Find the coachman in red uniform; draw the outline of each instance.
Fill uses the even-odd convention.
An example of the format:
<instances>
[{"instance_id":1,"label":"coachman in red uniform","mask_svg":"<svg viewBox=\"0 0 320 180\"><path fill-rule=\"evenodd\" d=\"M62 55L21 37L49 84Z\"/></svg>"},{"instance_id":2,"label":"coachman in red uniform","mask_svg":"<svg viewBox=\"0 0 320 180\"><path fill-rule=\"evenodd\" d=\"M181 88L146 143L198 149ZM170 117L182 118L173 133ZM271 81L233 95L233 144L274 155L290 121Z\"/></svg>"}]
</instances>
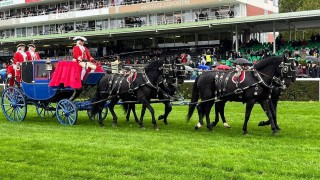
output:
<instances>
[{"instance_id":1,"label":"coachman in red uniform","mask_svg":"<svg viewBox=\"0 0 320 180\"><path fill-rule=\"evenodd\" d=\"M21 63L26 61L27 59L27 54L25 52L25 44L18 44L16 53L14 53L13 62L12 66L10 67L8 67L8 71L7 72L9 79L10 77L9 86L13 86L14 84L14 79L16 79L19 83L21 80L21 71L20 69ZM12 79L11 77L13 77Z\"/></svg>"},{"instance_id":2,"label":"coachman in red uniform","mask_svg":"<svg viewBox=\"0 0 320 180\"><path fill-rule=\"evenodd\" d=\"M36 48L37 47L33 44L30 44L28 45L29 49L26 53L27 55L27 59L28 61L39 60L41 59L38 53L39 52L35 52Z\"/></svg>"},{"instance_id":3,"label":"coachman in red uniform","mask_svg":"<svg viewBox=\"0 0 320 180\"><path fill-rule=\"evenodd\" d=\"M77 36L72 40L74 40L78 43L77 44L73 49L73 60L78 63L82 68L81 76L81 80L82 80L85 74L87 69L89 68L91 69L91 73L95 71L97 67L94 63L94 59L90 54L89 49L84 46L84 42L88 40L85 37Z\"/></svg>"}]
</instances>

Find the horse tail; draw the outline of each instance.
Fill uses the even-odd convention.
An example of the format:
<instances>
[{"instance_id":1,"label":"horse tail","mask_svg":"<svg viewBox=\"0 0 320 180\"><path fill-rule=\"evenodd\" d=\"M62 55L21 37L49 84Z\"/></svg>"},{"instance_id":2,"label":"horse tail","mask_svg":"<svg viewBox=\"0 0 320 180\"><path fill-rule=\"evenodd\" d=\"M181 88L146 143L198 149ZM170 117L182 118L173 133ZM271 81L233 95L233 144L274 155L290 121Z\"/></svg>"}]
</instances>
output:
<instances>
[{"instance_id":1,"label":"horse tail","mask_svg":"<svg viewBox=\"0 0 320 180\"><path fill-rule=\"evenodd\" d=\"M195 80L193 87L192 94L191 103L190 101L189 108L187 118L187 122L189 122L191 117L192 117L194 111L197 105L197 102L199 98L199 91L197 85L197 81L198 83L199 75Z\"/></svg>"}]
</instances>

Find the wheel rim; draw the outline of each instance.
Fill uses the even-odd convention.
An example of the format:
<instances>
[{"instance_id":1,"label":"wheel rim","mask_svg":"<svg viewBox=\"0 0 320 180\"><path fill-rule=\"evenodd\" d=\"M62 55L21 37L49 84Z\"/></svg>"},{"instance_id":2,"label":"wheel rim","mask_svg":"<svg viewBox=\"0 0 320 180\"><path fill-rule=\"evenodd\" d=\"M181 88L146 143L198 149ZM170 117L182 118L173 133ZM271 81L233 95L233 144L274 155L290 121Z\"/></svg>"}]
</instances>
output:
<instances>
[{"instance_id":1,"label":"wheel rim","mask_svg":"<svg viewBox=\"0 0 320 180\"><path fill-rule=\"evenodd\" d=\"M50 102L45 108L41 107L38 107L37 105L36 109L37 113L40 117L49 118L55 117L56 114L54 113L56 113L53 106L52 106Z\"/></svg>"},{"instance_id":2,"label":"wheel rim","mask_svg":"<svg viewBox=\"0 0 320 180\"><path fill-rule=\"evenodd\" d=\"M2 94L1 104L2 110L7 119L12 122L20 122L24 120L26 116L27 110L26 100L25 99L22 93L19 89L13 87L9 87L5 89Z\"/></svg>"},{"instance_id":3,"label":"wheel rim","mask_svg":"<svg viewBox=\"0 0 320 180\"><path fill-rule=\"evenodd\" d=\"M93 116L92 117L91 110L87 110L87 113L90 120L93 121L98 120L98 113ZM105 120L107 116L108 112L108 108L106 107L107 108L103 108L101 115L102 115L102 120Z\"/></svg>"},{"instance_id":4,"label":"wheel rim","mask_svg":"<svg viewBox=\"0 0 320 180\"><path fill-rule=\"evenodd\" d=\"M72 125L76 123L77 117L77 109L74 103L67 99L62 99L64 100L59 101L56 108L56 115L60 123L66 125Z\"/></svg>"}]
</instances>

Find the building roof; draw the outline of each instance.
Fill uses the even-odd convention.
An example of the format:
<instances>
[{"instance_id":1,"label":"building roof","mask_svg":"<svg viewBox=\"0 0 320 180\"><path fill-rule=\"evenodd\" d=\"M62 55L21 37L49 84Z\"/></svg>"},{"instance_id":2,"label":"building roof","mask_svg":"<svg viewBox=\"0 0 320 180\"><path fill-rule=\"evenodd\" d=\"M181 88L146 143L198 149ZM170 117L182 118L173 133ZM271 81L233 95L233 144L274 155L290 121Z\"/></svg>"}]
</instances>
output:
<instances>
[{"instance_id":1,"label":"building roof","mask_svg":"<svg viewBox=\"0 0 320 180\"><path fill-rule=\"evenodd\" d=\"M273 22L275 23L276 31L285 31L289 30L289 23L291 29L300 30L305 29L316 28L320 27L320 10L314 10L312 11L306 11L286 13L275 14L256 16L244 17L240 17L225 19L219 19L207 21L194 22L190 22L178 24L157 25L153 26L147 26L132 28L111 29L95 31L83 32L76 32L63 34L43 35L39 36L19 37L10 38L4 39L0 39L0 43L18 42L38 40L55 39L61 39L68 38L80 35L89 37L92 36L105 36L110 37L125 36L129 36L133 34L138 34L142 33L146 35L152 35L160 33L183 32L193 32L205 30L209 30L213 32L224 32L229 31L235 28L237 24L239 29L251 29L251 32L273 32Z\"/></svg>"}]
</instances>

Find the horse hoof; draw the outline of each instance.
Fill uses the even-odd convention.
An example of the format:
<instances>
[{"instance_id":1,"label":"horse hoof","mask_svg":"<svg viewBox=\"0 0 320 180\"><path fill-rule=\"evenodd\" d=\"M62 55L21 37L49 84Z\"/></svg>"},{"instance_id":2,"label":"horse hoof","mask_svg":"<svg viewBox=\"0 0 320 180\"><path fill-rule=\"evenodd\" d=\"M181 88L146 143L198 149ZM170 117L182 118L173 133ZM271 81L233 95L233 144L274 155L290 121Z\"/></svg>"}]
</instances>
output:
<instances>
[{"instance_id":1,"label":"horse hoof","mask_svg":"<svg viewBox=\"0 0 320 180\"><path fill-rule=\"evenodd\" d=\"M199 130L200 128L197 126L195 126L195 130Z\"/></svg>"},{"instance_id":2,"label":"horse hoof","mask_svg":"<svg viewBox=\"0 0 320 180\"><path fill-rule=\"evenodd\" d=\"M209 130L207 131L213 131L213 128L211 127L207 129Z\"/></svg>"},{"instance_id":3,"label":"horse hoof","mask_svg":"<svg viewBox=\"0 0 320 180\"><path fill-rule=\"evenodd\" d=\"M259 126L265 126L265 125L264 121L260 121L258 125Z\"/></svg>"},{"instance_id":4,"label":"horse hoof","mask_svg":"<svg viewBox=\"0 0 320 180\"><path fill-rule=\"evenodd\" d=\"M117 127L117 124L112 124L112 127Z\"/></svg>"},{"instance_id":5,"label":"horse hoof","mask_svg":"<svg viewBox=\"0 0 320 180\"><path fill-rule=\"evenodd\" d=\"M167 123L163 123L167 126L169 124Z\"/></svg>"},{"instance_id":6,"label":"horse hoof","mask_svg":"<svg viewBox=\"0 0 320 180\"><path fill-rule=\"evenodd\" d=\"M227 123L223 123L223 126L226 128L231 128L231 126Z\"/></svg>"},{"instance_id":7,"label":"horse hoof","mask_svg":"<svg viewBox=\"0 0 320 180\"><path fill-rule=\"evenodd\" d=\"M145 127L141 125L140 124L140 129L145 129Z\"/></svg>"},{"instance_id":8,"label":"horse hoof","mask_svg":"<svg viewBox=\"0 0 320 180\"><path fill-rule=\"evenodd\" d=\"M283 130L279 127L276 127L276 128L278 131Z\"/></svg>"},{"instance_id":9,"label":"horse hoof","mask_svg":"<svg viewBox=\"0 0 320 180\"><path fill-rule=\"evenodd\" d=\"M216 127L216 124L212 123L211 126L212 127Z\"/></svg>"},{"instance_id":10,"label":"horse hoof","mask_svg":"<svg viewBox=\"0 0 320 180\"><path fill-rule=\"evenodd\" d=\"M249 135L248 131L244 131L243 134L247 136Z\"/></svg>"},{"instance_id":11,"label":"horse hoof","mask_svg":"<svg viewBox=\"0 0 320 180\"><path fill-rule=\"evenodd\" d=\"M163 120L164 118L163 114L162 116L161 114L158 118L158 120Z\"/></svg>"},{"instance_id":12,"label":"horse hoof","mask_svg":"<svg viewBox=\"0 0 320 180\"><path fill-rule=\"evenodd\" d=\"M129 122L129 119L127 119L125 120Z\"/></svg>"},{"instance_id":13,"label":"horse hoof","mask_svg":"<svg viewBox=\"0 0 320 180\"><path fill-rule=\"evenodd\" d=\"M103 124L101 124L100 127L102 127L102 128L106 126Z\"/></svg>"},{"instance_id":14,"label":"horse hoof","mask_svg":"<svg viewBox=\"0 0 320 180\"><path fill-rule=\"evenodd\" d=\"M272 134L274 135L278 135L278 130L274 129L276 130L273 130Z\"/></svg>"},{"instance_id":15,"label":"horse hoof","mask_svg":"<svg viewBox=\"0 0 320 180\"><path fill-rule=\"evenodd\" d=\"M159 131L159 128L155 128L156 131Z\"/></svg>"}]
</instances>

